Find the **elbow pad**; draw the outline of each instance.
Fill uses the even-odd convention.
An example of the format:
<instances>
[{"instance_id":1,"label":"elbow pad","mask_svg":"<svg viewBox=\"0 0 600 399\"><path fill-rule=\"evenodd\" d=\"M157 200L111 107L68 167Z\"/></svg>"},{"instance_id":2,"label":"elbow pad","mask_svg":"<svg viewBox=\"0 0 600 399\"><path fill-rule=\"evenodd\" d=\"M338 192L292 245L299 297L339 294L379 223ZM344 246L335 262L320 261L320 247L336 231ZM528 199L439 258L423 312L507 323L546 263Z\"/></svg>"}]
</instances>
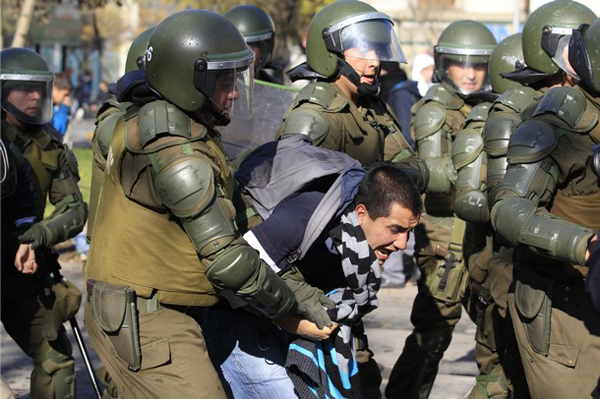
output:
<instances>
[{"instance_id":1,"label":"elbow pad","mask_svg":"<svg viewBox=\"0 0 600 399\"><path fill-rule=\"evenodd\" d=\"M49 247L74 237L82 231L87 218L87 206L83 201L79 200L73 195L69 195L56 204L56 210L48 221L41 222L52 232L53 242L48 245Z\"/></svg>"},{"instance_id":2,"label":"elbow pad","mask_svg":"<svg viewBox=\"0 0 600 399\"><path fill-rule=\"evenodd\" d=\"M297 304L294 294L281 278L260 259L258 253L247 245L236 245L228 248L218 255L212 263L206 268L206 276L215 287L222 290L227 289L231 290L258 310L270 318L275 318L295 310Z\"/></svg>"},{"instance_id":3,"label":"elbow pad","mask_svg":"<svg viewBox=\"0 0 600 399\"><path fill-rule=\"evenodd\" d=\"M521 198L509 198L501 201L496 204L492 212L492 222L494 227L502 237L509 241L515 247L520 244L535 252L563 260L574 264L585 265L585 253L588 243L594 232L591 230L548 214L537 214L535 205L529 201Z\"/></svg>"}]
</instances>

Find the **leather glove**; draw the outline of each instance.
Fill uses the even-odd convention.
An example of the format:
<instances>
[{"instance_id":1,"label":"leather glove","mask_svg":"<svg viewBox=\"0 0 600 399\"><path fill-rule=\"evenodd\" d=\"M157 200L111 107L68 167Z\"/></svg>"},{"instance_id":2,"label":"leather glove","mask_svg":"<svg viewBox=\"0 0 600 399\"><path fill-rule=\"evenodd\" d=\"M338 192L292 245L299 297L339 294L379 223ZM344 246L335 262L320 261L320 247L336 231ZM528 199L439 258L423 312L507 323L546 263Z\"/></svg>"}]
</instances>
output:
<instances>
[{"instance_id":1,"label":"leather glove","mask_svg":"<svg viewBox=\"0 0 600 399\"><path fill-rule=\"evenodd\" d=\"M323 291L310 285L304 281L304 279L300 272L294 269L285 273L282 277L287 286L293 291L298 303L297 308L297 313L316 324L319 329L323 329L326 326L330 326L333 324L325 308L331 309L335 308L335 303L324 295Z\"/></svg>"},{"instance_id":2,"label":"leather glove","mask_svg":"<svg viewBox=\"0 0 600 399\"><path fill-rule=\"evenodd\" d=\"M49 228L44 225L40 223L36 223L29 229L23 234L18 237L19 241L24 244L31 244L32 249L45 248L50 248L54 243L54 234Z\"/></svg>"}]
</instances>

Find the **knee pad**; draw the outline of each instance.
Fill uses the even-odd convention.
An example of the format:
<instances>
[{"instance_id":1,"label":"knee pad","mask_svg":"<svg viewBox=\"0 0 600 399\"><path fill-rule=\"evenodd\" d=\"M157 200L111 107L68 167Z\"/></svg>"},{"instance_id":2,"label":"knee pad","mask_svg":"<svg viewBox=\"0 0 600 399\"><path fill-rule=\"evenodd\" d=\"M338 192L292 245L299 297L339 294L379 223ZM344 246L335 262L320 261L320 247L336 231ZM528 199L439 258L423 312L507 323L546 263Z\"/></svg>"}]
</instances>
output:
<instances>
[{"instance_id":1,"label":"knee pad","mask_svg":"<svg viewBox=\"0 0 600 399\"><path fill-rule=\"evenodd\" d=\"M70 353L70 343L69 346L69 354L62 353L51 347L46 353L35 359L31 379L31 398L44 397L50 397L70 399L75 399L75 375L74 360Z\"/></svg>"}]
</instances>

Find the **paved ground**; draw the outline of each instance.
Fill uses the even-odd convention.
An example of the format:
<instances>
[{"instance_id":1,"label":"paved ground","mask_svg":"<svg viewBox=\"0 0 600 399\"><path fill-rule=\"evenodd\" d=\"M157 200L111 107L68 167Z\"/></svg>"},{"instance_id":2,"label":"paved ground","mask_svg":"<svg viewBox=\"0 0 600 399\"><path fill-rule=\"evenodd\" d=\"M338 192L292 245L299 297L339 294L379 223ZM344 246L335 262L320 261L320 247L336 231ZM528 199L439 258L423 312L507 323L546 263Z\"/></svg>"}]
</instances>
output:
<instances>
[{"instance_id":1,"label":"paved ground","mask_svg":"<svg viewBox=\"0 0 600 399\"><path fill-rule=\"evenodd\" d=\"M412 299L416 293L415 285L400 289L381 289L380 294L380 307L367 318L366 323L370 343L382 370L385 385L395 361L400 353L406 338L412 329L409 320ZM452 343L443 360L431 397L433 399L459 399L465 397L474 383L476 371L473 349L475 326L464 316L456 329ZM29 376L31 369L29 358L24 355L2 328L0 353L1 373L18 398L28 398ZM73 340L73 346L76 354L77 394L78 399L94 399L94 394L79 353ZM64 275L81 289L83 288L81 277L81 263L63 256L61 260ZM77 316L87 341L82 312ZM93 359L95 367L99 367L100 363L92 348Z\"/></svg>"}]
</instances>

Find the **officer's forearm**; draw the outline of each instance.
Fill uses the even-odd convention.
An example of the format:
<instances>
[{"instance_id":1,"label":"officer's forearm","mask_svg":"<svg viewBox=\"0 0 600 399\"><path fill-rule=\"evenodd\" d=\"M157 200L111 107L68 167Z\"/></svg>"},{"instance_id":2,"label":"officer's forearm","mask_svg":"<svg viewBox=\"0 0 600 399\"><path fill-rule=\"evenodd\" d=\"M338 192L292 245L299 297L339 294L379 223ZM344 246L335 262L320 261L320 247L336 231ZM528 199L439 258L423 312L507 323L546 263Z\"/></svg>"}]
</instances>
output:
<instances>
[{"instance_id":1,"label":"officer's forearm","mask_svg":"<svg viewBox=\"0 0 600 399\"><path fill-rule=\"evenodd\" d=\"M585 265L586 261L585 253L590 240L595 233L591 230L548 214L540 214L533 203L523 198L507 198L500 201L494 205L491 216L492 224L497 232L514 247L521 245L534 252L549 256L576 264Z\"/></svg>"},{"instance_id":2,"label":"officer's forearm","mask_svg":"<svg viewBox=\"0 0 600 399\"><path fill-rule=\"evenodd\" d=\"M74 237L83 230L87 217L87 205L82 201L78 201L73 196L69 196L56 204L56 211L47 219L42 222L52 233L52 241L49 246L55 245L66 240Z\"/></svg>"}]
</instances>

